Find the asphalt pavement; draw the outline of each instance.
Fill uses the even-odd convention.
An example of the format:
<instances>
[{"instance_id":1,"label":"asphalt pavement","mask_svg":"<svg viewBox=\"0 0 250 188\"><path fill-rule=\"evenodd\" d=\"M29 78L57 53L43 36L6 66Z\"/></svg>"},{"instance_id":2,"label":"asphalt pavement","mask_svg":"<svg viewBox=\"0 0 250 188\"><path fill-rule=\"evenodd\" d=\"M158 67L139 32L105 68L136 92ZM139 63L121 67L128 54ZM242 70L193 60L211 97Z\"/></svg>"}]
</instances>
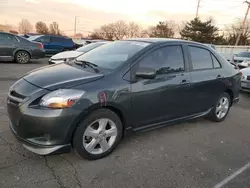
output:
<instances>
[{"instance_id":1,"label":"asphalt pavement","mask_svg":"<svg viewBox=\"0 0 250 188\"><path fill-rule=\"evenodd\" d=\"M13 82L29 71L36 68L47 65L47 59L33 61L31 64L22 65L11 63L0 63L0 188L12 188L16 187L21 188L54 188L58 187L73 188L117 188L218 188L222 187L229 188L250 188L250 182L250 94L244 93L240 94L240 102L232 108L226 120L220 123L213 123L203 118L147 132L138 133L124 139L115 151L107 157L99 160L93 161L84 160L73 152L67 154L48 156L39 156L32 153L23 148L16 140L9 129L6 108L6 97L8 89Z\"/></svg>"}]
</instances>

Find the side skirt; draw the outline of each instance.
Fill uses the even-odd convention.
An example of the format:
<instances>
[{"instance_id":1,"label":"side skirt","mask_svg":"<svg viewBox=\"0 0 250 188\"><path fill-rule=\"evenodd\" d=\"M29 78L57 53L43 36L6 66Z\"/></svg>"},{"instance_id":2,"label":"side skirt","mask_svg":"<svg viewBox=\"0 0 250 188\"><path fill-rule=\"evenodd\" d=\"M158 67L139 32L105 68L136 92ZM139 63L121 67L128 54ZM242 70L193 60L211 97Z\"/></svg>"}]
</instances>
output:
<instances>
[{"instance_id":1,"label":"side skirt","mask_svg":"<svg viewBox=\"0 0 250 188\"><path fill-rule=\"evenodd\" d=\"M133 132L142 132L151 130L163 127L177 123L179 123L187 120L194 119L205 116L210 113L210 112L212 108L210 108L210 109L204 112L199 113L183 117L167 121L161 122L156 123L147 125L141 127L135 128L134 129L131 127L126 128L125 133L126 131L125 135L129 135Z\"/></svg>"}]
</instances>

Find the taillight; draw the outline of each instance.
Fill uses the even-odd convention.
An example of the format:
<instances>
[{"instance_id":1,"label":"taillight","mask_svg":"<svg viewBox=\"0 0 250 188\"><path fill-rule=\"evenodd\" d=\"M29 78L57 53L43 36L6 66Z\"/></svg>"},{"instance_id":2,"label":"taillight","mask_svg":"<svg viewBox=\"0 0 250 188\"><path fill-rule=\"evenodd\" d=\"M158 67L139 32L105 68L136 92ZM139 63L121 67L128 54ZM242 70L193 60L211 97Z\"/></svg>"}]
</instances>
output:
<instances>
[{"instance_id":1,"label":"taillight","mask_svg":"<svg viewBox=\"0 0 250 188\"><path fill-rule=\"evenodd\" d=\"M45 48L44 47L42 43L37 43L38 47L41 49Z\"/></svg>"},{"instance_id":2,"label":"taillight","mask_svg":"<svg viewBox=\"0 0 250 188\"><path fill-rule=\"evenodd\" d=\"M240 73L240 77L242 77L243 73L242 75L242 72L238 72Z\"/></svg>"}]
</instances>

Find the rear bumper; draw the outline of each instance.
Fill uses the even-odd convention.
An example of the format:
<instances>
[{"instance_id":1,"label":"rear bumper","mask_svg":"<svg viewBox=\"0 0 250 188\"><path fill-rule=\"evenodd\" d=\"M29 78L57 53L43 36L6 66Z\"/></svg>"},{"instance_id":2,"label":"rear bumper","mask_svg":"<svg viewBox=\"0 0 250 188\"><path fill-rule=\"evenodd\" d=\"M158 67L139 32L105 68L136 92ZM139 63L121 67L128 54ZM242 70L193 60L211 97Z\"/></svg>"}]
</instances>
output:
<instances>
[{"instance_id":1,"label":"rear bumper","mask_svg":"<svg viewBox=\"0 0 250 188\"><path fill-rule=\"evenodd\" d=\"M31 59L34 59L45 58L45 50L43 49L39 50L33 50L32 52Z\"/></svg>"}]
</instances>

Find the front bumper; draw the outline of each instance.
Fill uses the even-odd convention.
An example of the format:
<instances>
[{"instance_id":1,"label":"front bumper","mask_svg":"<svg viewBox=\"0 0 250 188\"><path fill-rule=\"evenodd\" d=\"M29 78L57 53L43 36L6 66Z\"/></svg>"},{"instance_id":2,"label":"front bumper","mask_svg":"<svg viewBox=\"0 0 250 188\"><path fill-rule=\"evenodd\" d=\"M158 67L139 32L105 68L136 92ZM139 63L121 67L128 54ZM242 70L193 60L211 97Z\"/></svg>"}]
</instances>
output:
<instances>
[{"instance_id":1,"label":"front bumper","mask_svg":"<svg viewBox=\"0 0 250 188\"><path fill-rule=\"evenodd\" d=\"M10 128L12 132L17 139L23 146L25 148L30 151L39 155L43 155L54 154L66 153L70 152L71 148L71 146L72 145L68 144L53 146L49 146L39 145L31 142L20 137L19 136L15 131L11 122L10 120Z\"/></svg>"},{"instance_id":2,"label":"front bumper","mask_svg":"<svg viewBox=\"0 0 250 188\"><path fill-rule=\"evenodd\" d=\"M37 101L37 99L47 93L49 91L36 87L22 79L15 83L11 90L12 90L8 95L7 106L7 110L9 119L10 127L14 135L21 141L25 148L35 153L42 155L53 153L63 150L67 150L70 145L73 133L78 122L77 118L81 113L81 111L73 108L61 109L52 109L42 108L36 105L32 107L30 105Z\"/></svg>"},{"instance_id":3,"label":"front bumper","mask_svg":"<svg viewBox=\"0 0 250 188\"><path fill-rule=\"evenodd\" d=\"M250 81L241 81L241 88L239 88L243 91L250 92Z\"/></svg>"}]
</instances>

